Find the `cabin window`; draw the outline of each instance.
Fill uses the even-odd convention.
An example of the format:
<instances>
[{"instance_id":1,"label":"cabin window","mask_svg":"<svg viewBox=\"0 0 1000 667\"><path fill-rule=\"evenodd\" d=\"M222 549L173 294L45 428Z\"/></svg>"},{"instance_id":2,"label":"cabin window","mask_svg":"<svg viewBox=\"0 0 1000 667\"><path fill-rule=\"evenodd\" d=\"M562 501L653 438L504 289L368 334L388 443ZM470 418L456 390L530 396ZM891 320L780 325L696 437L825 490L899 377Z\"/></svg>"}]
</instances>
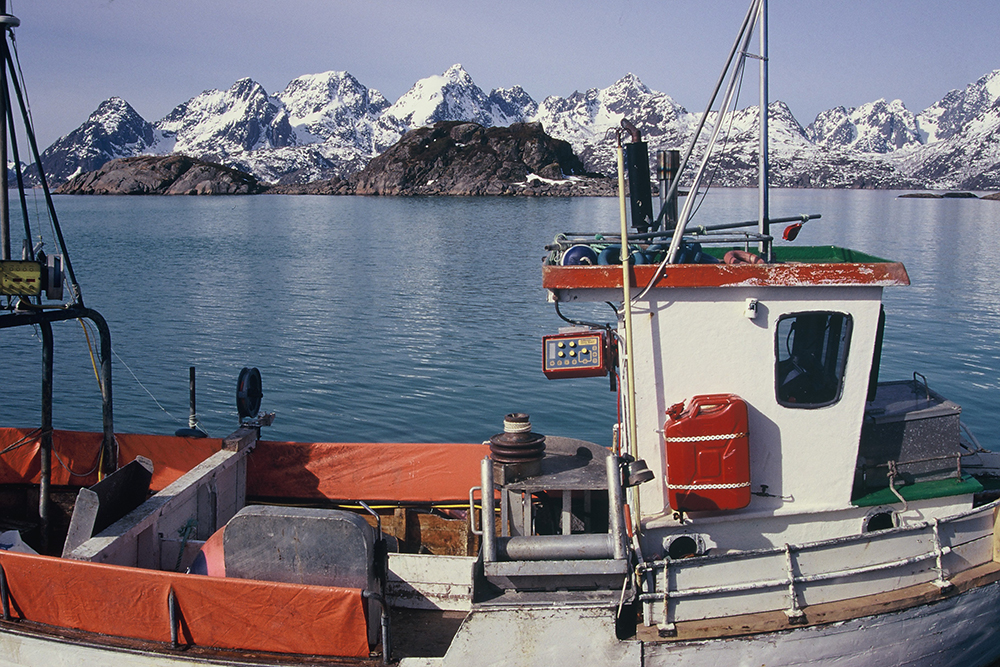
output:
<instances>
[{"instance_id":1,"label":"cabin window","mask_svg":"<svg viewBox=\"0 0 1000 667\"><path fill-rule=\"evenodd\" d=\"M815 408L834 404L840 399L852 324L851 315L834 312L804 312L784 315L778 319L775 345L776 359L776 397L779 404L791 408Z\"/></svg>"}]
</instances>

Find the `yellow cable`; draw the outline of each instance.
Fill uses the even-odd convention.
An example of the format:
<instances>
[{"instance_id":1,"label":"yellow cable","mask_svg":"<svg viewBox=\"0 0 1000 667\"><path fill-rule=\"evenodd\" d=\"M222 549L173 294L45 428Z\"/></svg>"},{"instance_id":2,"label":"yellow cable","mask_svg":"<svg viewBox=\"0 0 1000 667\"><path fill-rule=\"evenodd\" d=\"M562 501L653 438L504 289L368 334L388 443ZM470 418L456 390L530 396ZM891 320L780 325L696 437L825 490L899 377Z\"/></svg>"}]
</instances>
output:
<instances>
[{"instance_id":1,"label":"yellow cable","mask_svg":"<svg viewBox=\"0 0 1000 667\"><path fill-rule=\"evenodd\" d=\"M103 396L104 390L98 370L96 366L96 362L91 341L89 335L89 333L83 320L78 318L78 322L80 323L85 335L85 336L94 374L100 388Z\"/></svg>"},{"instance_id":2,"label":"yellow cable","mask_svg":"<svg viewBox=\"0 0 1000 667\"><path fill-rule=\"evenodd\" d=\"M105 390L98 371L91 341L88 331L83 319L78 318L78 322L80 323L84 333L93 370L103 399L105 394ZM103 460L104 448L102 444L100 451L98 465L98 482L104 478L103 471Z\"/></svg>"}]
</instances>

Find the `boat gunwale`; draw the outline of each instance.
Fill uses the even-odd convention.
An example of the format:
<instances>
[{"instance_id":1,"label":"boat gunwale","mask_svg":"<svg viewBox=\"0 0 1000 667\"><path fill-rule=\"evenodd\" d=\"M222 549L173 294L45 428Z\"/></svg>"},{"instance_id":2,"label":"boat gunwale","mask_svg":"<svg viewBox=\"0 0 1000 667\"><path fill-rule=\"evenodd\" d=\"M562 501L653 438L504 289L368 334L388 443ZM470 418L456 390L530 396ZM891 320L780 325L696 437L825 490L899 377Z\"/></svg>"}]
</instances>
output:
<instances>
[{"instance_id":1,"label":"boat gunwale","mask_svg":"<svg viewBox=\"0 0 1000 667\"><path fill-rule=\"evenodd\" d=\"M821 626L902 611L960 596L974 590L997 584L1000 580L1000 562L988 561L956 573L947 579L950 586L942 588L933 582L924 582L898 589L853 598L800 606L802 616L791 618L783 609L729 616L674 622L670 635L661 635L658 626L637 626L636 639L647 643L660 644L731 638Z\"/></svg>"}]
</instances>

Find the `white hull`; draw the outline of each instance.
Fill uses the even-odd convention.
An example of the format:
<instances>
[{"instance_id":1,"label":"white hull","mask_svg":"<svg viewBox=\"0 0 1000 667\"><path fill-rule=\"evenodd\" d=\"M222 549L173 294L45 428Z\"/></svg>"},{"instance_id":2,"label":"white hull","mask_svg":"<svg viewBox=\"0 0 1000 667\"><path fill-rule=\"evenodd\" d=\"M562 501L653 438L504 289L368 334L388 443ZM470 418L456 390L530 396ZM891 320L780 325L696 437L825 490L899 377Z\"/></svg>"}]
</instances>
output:
<instances>
[{"instance_id":1,"label":"white hull","mask_svg":"<svg viewBox=\"0 0 1000 667\"><path fill-rule=\"evenodd\" d=\"M987 665L1000 658L1000 646L995 643L994 629L1000 624L1000 582L967 591L963 594L897 612L828 624L741 637L681 642L618 641L614 636L613 610L608 609L603 622L596 622L597 610L541 609L471 616L463 626L444 659L403 659L401 667L501 666L512 667L591 666L702 667L706 665L788 667L897 667L906 665L925 667L974 667Z\"/></svg>"},{"instance_id":2,"label":"white hull","mask_svg":"<svg viewBox=\"0 0 1000 667\"><path fill-rule=\"evenodd\" d=\"M994 583L952 598L902 611L823 626L810 627L740 638L669 645L646 645L643 665L676 667L714 665L786 667L797 666L875 667L879 666L972 667L987 665L1000 658L1000 647L995 640L995 629L1000 623L1000 583Z\"/></svg>"},{"instance_id":3,"label":"white hull","mask_svg":"<svg viewBox=\"0 0 1000 667\"><path fill-rule=\"evenodd\" d=\"M611 611L603 615L595 610L556 610L474 615L467 620L445 658L403 659L400 667L467 665L526 667L595 665L594 656L602 656L600 666L701 667L705 665L789 667L797 666L876 667L916 666L925 667L974 667L988 665L1000 657L992 630L1000 624L1000 581L940 601L897 612L819 626L797 628L779 632L717 640L656 643L614 639ZM147 667L205 664L263 664L192 655L188 653L150 652L115 648L5 628L0 634L0 665L49 667L60 665L73 666L118 667L124 664Z\"/></svg>"}]
</instances>

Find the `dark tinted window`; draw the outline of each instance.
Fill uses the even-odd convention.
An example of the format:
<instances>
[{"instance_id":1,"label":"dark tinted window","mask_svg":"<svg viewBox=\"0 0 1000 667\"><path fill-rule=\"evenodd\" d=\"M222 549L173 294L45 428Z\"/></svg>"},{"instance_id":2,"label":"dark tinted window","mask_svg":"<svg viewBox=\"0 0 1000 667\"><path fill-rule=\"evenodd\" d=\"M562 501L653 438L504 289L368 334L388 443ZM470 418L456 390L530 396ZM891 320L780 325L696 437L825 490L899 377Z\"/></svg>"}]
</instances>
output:
<instances>
[{"instance_id":1,"label":"dark tinted window","mask_svg":"<svg viewBox=\"0 0 1000 667\"><path fill-rule=\"evenodd\" d=\"M852 321L848 314L829 312L806 312L786 315L779 318L776 337L776 396L779 404L789 407L805 408L826 406L837 402L841 395Z\"/></svg>"}]
</instances>

